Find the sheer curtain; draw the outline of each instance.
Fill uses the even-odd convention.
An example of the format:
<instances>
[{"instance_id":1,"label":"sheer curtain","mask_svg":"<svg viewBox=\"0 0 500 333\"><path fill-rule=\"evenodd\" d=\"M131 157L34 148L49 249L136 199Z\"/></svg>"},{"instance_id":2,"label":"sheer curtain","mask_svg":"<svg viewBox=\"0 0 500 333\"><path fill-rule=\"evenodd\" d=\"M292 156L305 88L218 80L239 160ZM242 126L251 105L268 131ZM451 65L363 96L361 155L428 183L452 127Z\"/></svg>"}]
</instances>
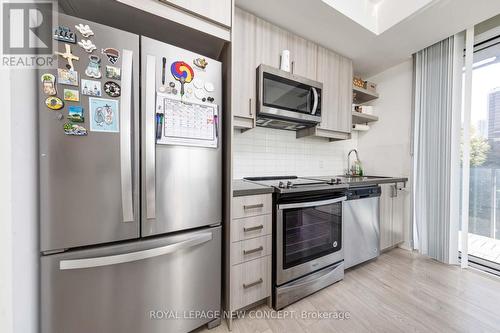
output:
<instances>
[{"instance_id":1,"label":"sheer curtain","mask_svg":"<svg viewBox=\"0 0 500 333\"><path fill-rule=\"evenodd\" d=\"M418 52L413 55L414 63L413 174L413 195L414 247L424 254L445 263L458 263L458 242L459 180L460 176L459 167L460 105L461 85L461 65L463 57L463 42L459 35L455 35Z\"/></svg>"}]
</instances>

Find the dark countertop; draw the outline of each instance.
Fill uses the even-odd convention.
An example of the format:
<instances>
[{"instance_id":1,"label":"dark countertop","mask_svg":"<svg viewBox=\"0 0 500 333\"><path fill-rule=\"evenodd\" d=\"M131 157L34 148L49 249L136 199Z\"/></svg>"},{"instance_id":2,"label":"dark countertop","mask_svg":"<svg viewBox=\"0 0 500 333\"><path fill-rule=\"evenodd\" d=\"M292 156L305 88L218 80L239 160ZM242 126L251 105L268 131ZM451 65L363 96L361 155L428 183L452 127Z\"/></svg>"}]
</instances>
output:
<instances>
[{"instance_id":1,"label":"dark countertop","mask_svg":"<svg viewBox=\"0 0 500 333\"><path fill-rule=\"evenodd\" d=\"M334 176L315 176L311 177L303 177L305 178L325 180L329 180L333 178L342 178L342 181L346 183L351 187L355 187L375 185L391 183L406 183L409 179L405 177L386 177L370 176L356 177ZM239 179L240 180L233 180L233 197L263 194L273 193L274 189L270 187Z\"/></svg>"},{"instance_id":2,"label":"dark countertop","mask_svg":"<svg viewBox=\"0 0 500 333\"><path fill-rule=\"evenodd\" d=\"M248 181L240 180L233 180L233 197L253 195L265 194L274 193L274 188L253 183Z\"/></svg>"}]
</instances>

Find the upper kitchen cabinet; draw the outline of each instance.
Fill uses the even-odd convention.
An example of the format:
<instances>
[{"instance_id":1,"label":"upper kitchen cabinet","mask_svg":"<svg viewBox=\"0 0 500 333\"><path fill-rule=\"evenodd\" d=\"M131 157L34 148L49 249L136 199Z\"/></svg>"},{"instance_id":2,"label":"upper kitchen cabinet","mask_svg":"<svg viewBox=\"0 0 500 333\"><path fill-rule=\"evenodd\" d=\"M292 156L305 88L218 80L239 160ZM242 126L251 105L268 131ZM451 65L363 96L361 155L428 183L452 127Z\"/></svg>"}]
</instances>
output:
<instances>
[{"instance_id":1,"label":"upper kitchen cabinet","mask_svg":"<svg viewBox=\"0 0 500 333\"><path fill-rule=\"evenodd\" d=\"M289 48L289 37L287 32L268 22L257 17L256 18L256 50L255 59L257 66L263 64L278 68L280 67L280 63L281 51Z\"/></svg>"},{"instance_id":2,"label":"upper kitchen cabinet","mask_svg":"<svg viewBox=\"0 0 500 333\"><path fill-rule=\"evenodd\" d=\"M310 135L327 138L333 141L340 140L349 139L352 128L352 114L351 110L352 100L352 78L353 72L351 60L341 56L323 47L318 46L317 55L316 76L316 80L323 83L322 98L322 121L317 127L305 129L297 132L297 137L310 136Z\"/></svg>"},{"instance_id":3,"label":"upper kitchen cabinet","mask_svg":"<svg viewBox=\"0 0 500 333\"><path fill-rule=\"evenodd\" d=\"M163 2L179 7L188 11L192 13L213 21L219 24L221 24L227 27L231 27L231 0L206 0L202 1L196 0L160 0Z\"/></svg>"},{"instance_id":4,"label":"upper kitchen cabinet","mask_svg":"<svg viewBox=\"0 0 500 333\"><path fill-rule=\"evenodd\" d=\"M251 14L236 7L233 28L232 57L232 102L233 122L234 128L245 129L249 129L255 127L256 105L256 90L257 68L260 64L264 64L277 68L280 66L280 56L281 50L288 48L290 39L287 32Z\"/></svg>"},{"instance_id":5,"label":"upper kitchen cabinet","mask_svg":"<svg viewBox=\"0 0 500 333\"><path fill-rule=\"evenodd\" d=\"M317 54L318 46L314 43L305 39L290 33L288 33L287 39L288 49L290 50L291 64L290 63L292 73L312 80L316 80L317 70Z\"/></svg>"},{"instance_id":6,"label":"upper kitchen cabinet","mask_svg":"<svg viewBox=\"0 0 500 333\"><path fill-rule=\"evenodd\" d=\"M202 1L194 0L143 0L139 1L133 0L114 0L118 3L123 4L142 11L179 24L189 29L193 29L218 38L225 41L231 41L231 24L232 4L232 0L206 0ZM93 8L86 3L96 2L98 0L85 1L67 0L73 3L83 3L79 6L87 6ZM167 30L171 34L181 33L177 29ZM97 5L102 6L103 1L99 1ZM133 22L127 22L130 24L136 24ZM153 22L148 21L150 25Z\"/></svg>"},{"instance_id":7,"label":"upper kitchen cabinet","mask_svg":"<svg viewBox=\"0 0 500 333\"><path fill-rule=\"evenodd\" d=\"M256 69L257 65L256 56L256 17L238 8L235 8L235 18L233 28L232 59L232 105L233 121L234 127L244 129L252 128L255 126L256 100Z\"/></svg>"}]
</instances>

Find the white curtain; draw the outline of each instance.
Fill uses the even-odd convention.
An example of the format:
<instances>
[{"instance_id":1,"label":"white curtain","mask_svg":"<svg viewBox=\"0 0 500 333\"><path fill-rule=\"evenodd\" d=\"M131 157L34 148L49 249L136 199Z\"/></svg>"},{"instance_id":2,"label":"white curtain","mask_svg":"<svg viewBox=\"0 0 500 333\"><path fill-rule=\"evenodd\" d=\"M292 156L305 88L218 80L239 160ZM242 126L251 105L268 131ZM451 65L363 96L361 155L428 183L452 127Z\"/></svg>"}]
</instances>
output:
<instances>
[{"instance_id":1,"label":"white curtain","mask_svg":"<svg viewBox=\"0 0 500 333\"><path fill-rule=\"evenodd\" d=\"M462 58L462 52L457 52L456 35L433 45L414 54L414 85L413 172L414 190L413 195L414 247L422 253L445 263L455 263L455 258L450 257L450 247L456 248L456 237L452 236L458 234L457 223L452 223L452 218L456 219L454 212L458 207L458 191L455 186L457 173L454 156L457 152L456 128L457 112L460 118L460 110L457 106L455 96L459 84L461 88L461 70L457 71L456 65Z\"/></svg>"}]
</instances>

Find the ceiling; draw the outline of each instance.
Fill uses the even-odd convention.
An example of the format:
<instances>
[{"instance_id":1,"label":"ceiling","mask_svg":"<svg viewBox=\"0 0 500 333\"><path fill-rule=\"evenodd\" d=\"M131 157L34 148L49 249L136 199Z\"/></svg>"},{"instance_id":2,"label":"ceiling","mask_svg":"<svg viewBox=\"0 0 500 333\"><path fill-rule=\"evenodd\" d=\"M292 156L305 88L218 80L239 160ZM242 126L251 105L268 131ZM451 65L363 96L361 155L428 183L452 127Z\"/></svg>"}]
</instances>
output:
<instances>
[{"instance_id":1,"label":"ceiling","mask_svg":"<svg viewBox=\"0 0 500 333\"><path fill-rule=\"evenodd\" d=\"M325 3L321 0L236 0L236 5L258 16L301 36L333 50L353 60L355 73L368 78L408 59L413 53L480 22L500 13L500 0L435 0L423 9L403 20L377 35L357 23Z\"/></svg>"}]
</instances>

